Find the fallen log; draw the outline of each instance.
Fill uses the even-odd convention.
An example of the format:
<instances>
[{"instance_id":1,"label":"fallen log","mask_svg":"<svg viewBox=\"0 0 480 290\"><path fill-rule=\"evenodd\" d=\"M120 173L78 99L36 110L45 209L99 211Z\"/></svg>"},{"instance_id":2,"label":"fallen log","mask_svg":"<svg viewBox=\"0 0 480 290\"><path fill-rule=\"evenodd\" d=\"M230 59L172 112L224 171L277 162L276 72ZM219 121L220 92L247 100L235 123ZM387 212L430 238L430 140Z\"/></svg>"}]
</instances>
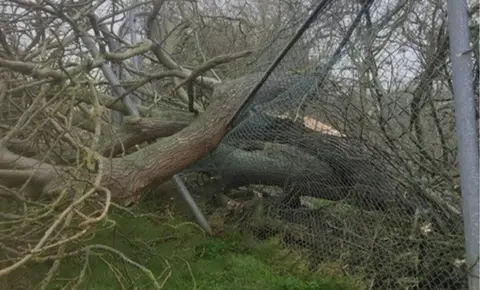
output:
<instances>
[{"instance_id":1,"label":"fallen log","mask_svg":"<svg viewBox=\"0 0 480 290\"><path fill-rule=\"evenodd\" d=\"M381 179L381 176L371 176L379 173L367 168L368 164L355 160L351 161L348 157L343 157L343 165L359 172L346 176L339 174L341 170L330 163L318 157L329 152L317 152L318 156L312 155L300 148L285 144L265 142L258 145L262 149L256 150L244 150L222 143L204 159L188 170L207 172L214 176L218 176L225 192L238 187L255 184L278 186L283 189L286 203L293 198L296 201L292 204L299 204L299 196L310 196L335 201L341 200L367 210L382 210L387 211L396 208L400 208L406 213L414 210L413 205L407 200L400 198L392 189L393 183Z\"/></svg>"}]
</instances>

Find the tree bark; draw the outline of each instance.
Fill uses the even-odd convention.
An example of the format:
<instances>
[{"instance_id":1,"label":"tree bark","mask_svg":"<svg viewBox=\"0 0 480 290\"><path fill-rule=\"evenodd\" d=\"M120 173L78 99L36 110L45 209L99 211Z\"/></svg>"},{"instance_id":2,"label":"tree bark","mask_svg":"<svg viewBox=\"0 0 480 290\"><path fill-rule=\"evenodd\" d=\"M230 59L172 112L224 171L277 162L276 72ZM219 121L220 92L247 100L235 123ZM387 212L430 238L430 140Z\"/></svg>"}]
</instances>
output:
<instances>
[{"instance_id":1,"label":"tree bark","mask_svg":"<svg viewBox=\"0 0 480 290\"><path fill-rule=\"evenodd\" d=\"M126 117L124 123L123 130L115 136L110 136L109 140L105 140L101 154L106 157L114 157L130 148L138 144L140 144L146 141L151 141L158 138L170 136L180 131L188 126L194 118L189 118L178 120L164 120L153 118L144 118Z\"/></svg>"},{"instance_id":2,"label":"tree bark","mask_svg":"<svg viewBox=\"0 0 480 290\"><path fill-rule=\"evenodd\" d=\"M107 159L102 157L102 161L105 166L105 170L101 185L111 190L113 201L136 200L144 193L156 187L172 177L172 176L200 160L218 145L227 131L228 122L241 104L255 82L245 82L234 80L215 86L211 103L207 110L190 124L172 136L166 137L131 154L120 158ZM180 122L167 125L163 129L158 124L145 131L156 133L148 137L169 135L187 124ZM63 188L65 184L58 174L51 173L49 184L43 189L50 194ZM137 136L148 136L141 132ZM144 124L149 122L145 120L139 120ZM137 138L132 138L137 140L131 144L141 140ZM92 179L94 174L90 174Z\"/></svg>"},{"instance_id":3,"label":"tree bark","mask_svg":"<svg viewBox=\"0 0 480 290\"><path fill-rule=\"evenodd\" d=\"M252 184L278 186L284 190L284 201L301 196L310 196L335 201L341 200L354 206L368 210L375 210L390 211L395 208L400 210L407 214L413 212L414 208L412 203L397 195L393 189L394 185L393 181L386 176L380 174L378 169L369 167L368 163L348 158L347 154L339 159L339 155L335 155L336 164L327 162L322 154L328 154L327 148L318 148L317 156L308 153L298 148L283 144L263 143L263 149L249 151L222 144L204 159L190 170L206 171L215 176L219 176L225 192L231 189ZM338 164L342 164L342 168L337 168Z\"/></svg>"}]
</instances>

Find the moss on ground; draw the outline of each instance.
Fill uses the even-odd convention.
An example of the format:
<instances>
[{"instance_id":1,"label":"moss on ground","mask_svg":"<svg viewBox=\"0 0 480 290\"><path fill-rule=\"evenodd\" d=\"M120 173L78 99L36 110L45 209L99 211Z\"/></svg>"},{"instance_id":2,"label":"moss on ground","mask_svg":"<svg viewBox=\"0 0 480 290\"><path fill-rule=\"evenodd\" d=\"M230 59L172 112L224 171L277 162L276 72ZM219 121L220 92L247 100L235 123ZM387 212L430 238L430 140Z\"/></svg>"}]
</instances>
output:
<instances>
[{"instance_id":1,"label":"moss on ground","mask_svg":"<svg viewBox=\"0 0 480 290\"><path fill-rule=\"evenodd\" d=\"M244 289L287 290L330 290L355 289L353 280L342 277L328 277L309 271L303 262L300 254L283 248L278 240L272 239L262 242L254 241L250 238L228 230L224 231L221 237L208 237L195 225L164 214L160 216L145 213L151 209L136 209L136 216L126 212L113 212L101 231L85 243L89 245L104 245L120 251L127 257L151 270L153 275L149 279L148 274L113 253L101 248L92 248L86 264L86 255L65 259L58 274L49 289L73 289L75 279L84 268L84 279L77 289L99 290L122 289L155 289L152 281L153 277L166 289L240 290ZM39 281L43 278L48 268L44 265L29 266L22 275L10 278L8 289L36 289Z\"/></svg>"}]
</instances>

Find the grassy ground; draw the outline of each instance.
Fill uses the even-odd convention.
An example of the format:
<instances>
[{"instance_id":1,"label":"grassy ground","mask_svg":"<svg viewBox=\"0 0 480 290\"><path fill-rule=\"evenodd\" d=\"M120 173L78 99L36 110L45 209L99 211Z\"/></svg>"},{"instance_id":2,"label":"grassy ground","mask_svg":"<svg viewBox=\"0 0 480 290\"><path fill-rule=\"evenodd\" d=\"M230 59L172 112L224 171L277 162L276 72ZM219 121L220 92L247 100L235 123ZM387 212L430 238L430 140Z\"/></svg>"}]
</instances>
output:
<instances>
[{"instance_id":1,"label":"grassy ground","mask_svg":"<svg viewBox=\"0 0 480 290\"><path fill-rule=\"evenodd\" d=\"M185 289L228 290L256 289L275 290L354 289L352 282L345 278L330 278L308 271L302 262L299 254L283 249L277 240L273 239L260 243L248 237L225 230L220 237L207 237L196 225L168 215L163 208L162 215L145 214L155 209L143 207L135 210L135 216L125 212L113 212L110 218L115 224L106 221L105 227L86 243L92 247L86 264L86 255L65 260L62 264L60 272L49 289L74 289L75 279L83 270L84 279L77 289L101 290L120 289L154 289L153 278L165 289ZM36 285L44 276L47 266L29 267L23 276L10 279L8 289L37 289ZM94 245L104 245L121 252L131 260L144 266L152 272L143 271L110 250Z\"/></svg>"}]
</instances>

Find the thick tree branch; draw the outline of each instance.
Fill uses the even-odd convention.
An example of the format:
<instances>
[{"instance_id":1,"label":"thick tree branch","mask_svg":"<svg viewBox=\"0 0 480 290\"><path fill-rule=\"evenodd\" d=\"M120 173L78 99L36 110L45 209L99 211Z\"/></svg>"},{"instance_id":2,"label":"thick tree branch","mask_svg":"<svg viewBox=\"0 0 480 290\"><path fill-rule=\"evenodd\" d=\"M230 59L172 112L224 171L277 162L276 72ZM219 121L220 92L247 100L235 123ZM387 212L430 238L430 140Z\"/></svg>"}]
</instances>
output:
<instances>
[{"instance_id":1,"label":"thick tree branch","mask_svg":"<svg viewBox=\"0 0 480 290\"><path fill-rule=\"evenodd\" d=\"M149 40L145 40L145 41L137 44L130 49L124 52L114 53L110 52L106 52L102 54L101 53L102 57L109 61L116 61L116 62L125 60L147 52L151 49L153 43Z\"/></svg>"},{"instance_id":2,"label":"thick tree branch","mask_svg":"<svg viewBox=\"0 0 480 290\"><path fill-rule=\"evenodd\" d=\"M151 141L158 138L170 136L178 132L188 126L190 122L170 120L163 121L156 119L134 118L129 117L124 120L123 132L118 133L118 138L112 138L112 141L103 146L104 149L101 150L101 154L106 157L111 156L115 156L123 152L121 150L126 150L136 145L147 141Z\"/></svg>"},{"instance_id":3,"label":"thick tree branch","mask_svg":"<svg viewBox=\"0 0 480 290\"><path fill-rule=\"evenodd\" d=\"M194 81L204 73L213 68L221 64L225 63L244 57L251 55L254 52L250 50L245 50L247 51L243 51L230 54L220 55L213 58L209 60L197 68L195 68L191 74L186 79L181 82L173 89L174 91L184 85L188 82Z\"/></svg>"},{"instance_id":4,"label":"thick tree branch","mask_svg":"<svg viewBox=\"0 0 480 290\"><path fill-rule=\"evenodd\" d=\"M145 106L137 106L141 116L151 116L157 118L161 118L179 120L193 120L194 116L192 113L187 112L179 110L172 109L166 110L161 110L151 109ZM128 110L124 104L117 101L117 99L110 96L106 94L98 93L101 104L108 108L122 113L128 116ZM75 96L76 100L90 104L92 101L90 96L91 92L88 90L82 90L78 92L77 91Z\"/></svg>"},{"instance_id":5,"label":"thick tree branch","mask_svg":"<svg viewBox=\"0 0 480 290\"><path fill-rule=\"evenodd\" d=\"M104 182L105 186L115 193L113 199L137 198L147 191L157 186L202 158L219 144L227 130L228 121L246 96L249 86L244 86L229 82L216 87L212 99L214 100L204 113L197 118L192 124L172 136L164 138L136 152L121 158L112 159L110 175Z\"/></svg>"}]
</instances>

